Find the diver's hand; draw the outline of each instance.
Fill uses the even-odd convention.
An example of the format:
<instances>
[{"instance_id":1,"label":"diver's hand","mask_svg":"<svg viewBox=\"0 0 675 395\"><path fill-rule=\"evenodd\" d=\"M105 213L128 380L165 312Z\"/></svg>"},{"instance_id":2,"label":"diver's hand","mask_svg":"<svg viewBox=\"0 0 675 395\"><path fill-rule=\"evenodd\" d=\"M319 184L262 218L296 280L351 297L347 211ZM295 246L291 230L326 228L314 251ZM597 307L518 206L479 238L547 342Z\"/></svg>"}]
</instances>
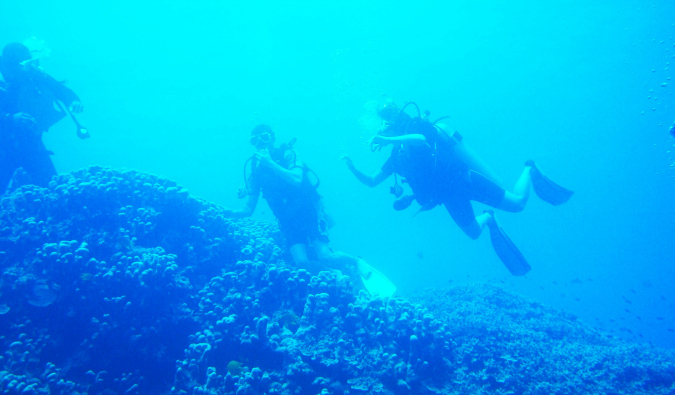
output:
<instances>
[{"instance_id":1,"label":"diver's hand","mask_svg":"<svg viewBox=\"0 0 675 395\"><path fill-rule=\"evenodd\" d=\"M353 163L352 159L345 155L344 155L342 156L341 156L340 160L343 160L346 164L349 169L351 169L355 167Z\"/></svg>"},{"instance_id":2,"label":"diver's hand","mask_svg":"<svg viewBox=\"0 0 675 395\"><path fill-rule=\"evenodd\" d=\"M255 156L261 165L268 167L273 166L274 162L270 155L268 150L266 149L262 149L255 153Z\"/></svg>"},{"instance_id":3,"label":"diver's hand","mask_svg":"<svg viewBox=\"0 0 675 395\"><path fill-rule=\"evenodd\" d=\"M75 113L79 113L83 111L83 106L81 102L79 101L73 101L70 106L69 108L70 110L71 111Z\"/></svg>"},{"instance_id":4,"label":"diver's hand","mask_svg":"<svg viewBox=\"0 0 675 395\"><path fill-rule=\"evenodd\" d=\"M36 121L33 117L26 113L15 113L12 117L13 124L15 127L28 129L34 132L36 125Z\"/></svg>"},{"instance_id":5,"label":"diver's hand","mask_svg":"<svg viewBox=\"0 0 675 395\"><path fill-rule=\"evenodd\" d=\"M392 143L390 139L384 136L378 135L376 135L371 138L370 143L369 141L371 151L378 151L385 147L386 146Z\"/></svg>"}]
</instances>

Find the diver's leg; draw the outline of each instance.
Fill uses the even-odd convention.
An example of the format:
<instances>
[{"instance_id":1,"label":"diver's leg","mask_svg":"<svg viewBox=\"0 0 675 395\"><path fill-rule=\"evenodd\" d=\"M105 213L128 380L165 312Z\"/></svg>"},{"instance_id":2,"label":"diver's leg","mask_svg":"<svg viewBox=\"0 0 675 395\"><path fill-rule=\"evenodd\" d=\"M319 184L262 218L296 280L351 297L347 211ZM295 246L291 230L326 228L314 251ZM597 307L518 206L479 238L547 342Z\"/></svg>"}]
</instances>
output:
<instances>
[{"instance_id":1,"label":"diver's leg","mask_svg":"<svg viewBox=\"0 0 675 395\"><path fill-rule=\"evenodd\" d=\"M294 261L299 267L307 270L311 273L316 274L320 270L319 265L315 262L310 260L307 253L307 246L303 243L297 243L290 246L289 250Z\"/></svg>"},{"instance_id":2,"label":"diver's leg","mask_svg":"<svg viewBox=\"0 0 675 395\"><path fill-rule=\"evenodd\" d=\"M10 158L9 154L4 153L0 153L0 195L4 194L8 187L9 183L12 178L13 174L17 167L17 164Z\"/></svg>"},{"instance_id":3,"label":"diver's leg","mask_svg":"<svg viewBox=\"0 0 675 395\"><path fill-rule=\"evenodd\" d=\"M50 152L46 150L44 143L41 141L24 160L23 167L30 176L33 184L43 187L47 187L53 176L57 174L55 167L50 156Z\"/></svg>"},{"instance_id":4,"label":"diver's leg","mask_svg":"<svg viewBox=\"0 0 675 395\"><path fill-rule=\"evenodd\" d=\"M510 212L519 212L523 210L528 200L532 183L530 173L531 167L527 165L515 185L513 193L506 191L503 199L499 204L493 207L498 209Z\"/></svg>"},{"instance_id":5,"label":"diver's leg","mask_svg":"<svg viewBox=\"0 0 675 395\"><path fill-rule=\"evenodd\" d=\"M359 268L359 262L361 258L351 255L341 251L335 251L331 249L327 241L315 240L313 244L319 261L330 269L339 271L348 277L357 289L363 289L363 284L359 277L365 273L360 273ZM367 264L365 267L369 267Z\"/></svg>"},{"instance_id":6,"label":"diver's leg","mask_svg":"<svg viewBox=\"0 0 675 395\"><path fill-rule=\"evenodd\" d=\"M475 240L479 237L483 229L492 218L490 215L485 213L475 217L470 200L466 199L452 199L444 204L447 210L455 222L462 230L466 235Z\"/></svg>"},{"instance_id":7,"label":"diver's leg","mask_svg":"<svg viewBox=\"0 0 675 395\"><path fill-rule=\"evenodd\" d=\"M315 240L313 243L319 262L329 267L347 272L351 274L353 272L357 265L359 258L341 251L335 251L331 249L327 241Z\"/></svg>"}]
</instances>

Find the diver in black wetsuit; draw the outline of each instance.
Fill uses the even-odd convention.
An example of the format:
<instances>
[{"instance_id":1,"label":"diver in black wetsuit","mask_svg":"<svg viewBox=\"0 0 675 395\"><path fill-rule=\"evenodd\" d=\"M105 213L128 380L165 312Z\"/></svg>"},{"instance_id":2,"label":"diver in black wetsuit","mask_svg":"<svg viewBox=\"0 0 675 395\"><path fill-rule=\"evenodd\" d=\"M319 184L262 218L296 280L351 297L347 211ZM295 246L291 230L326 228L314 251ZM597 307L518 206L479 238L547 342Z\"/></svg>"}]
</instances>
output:
<instances>
[{"instance_id":1,"label":"diver in black wetsuit","mask_svg":"<svg viewBox=\"0 0 675 395\"><path fill-rule=\"evenodd\" d=\"M506 191L496 183L494 173L463 141L458 132L446 133L444 125L429 121L427 113L412 117L405 112L405 107L399 109L394 103L388 103L378 113L385 123L380 133L371 139L371 150L379 150L388 145L392 145L391 156L377 173L369 176L358 170L349 158L343 157L350 171L364 184L371 187L378 185L392 175L404 177L414 195L402 196L403 191L396 179L392 192L399 198L394 205L395 210L405 209L415 200L422 206L421 211L428 210L438 205L444 205L455 222L471 239L477 239L486 225L489 229L493 246L499 257L514 275L525 275L530 269L529 264L497 223L491 209L475 217L471 201L481 202L494 208L510 212L522 211L528 199L531 185L540 198L554 205L562 204L570 198L573 192L554 184L538 170L533 161L527 161L526 166L512 192Z\"/></svg>"},{"instance_id":2,"label":"diver in black wetsuit","mask_svg":"<svg viewBox=\"0 0 675 395\"><path fill-rule=\"evenodd\" d=\"M10 43L4 47L0 61L0 71L5 81L0 83L0 195L4 192L15 171L22 167L28 175L30 183L46 187L53 176L57 174L50 157L52 153L47 150L42 140L42 133L48 131L49 127L67 115L65 109L59 103L69 107L71 112L82 112L82 105L77 95L63 84L42 71L26 46L18 43ZM89 136L79 135L82 139Z\"/></svg>"},{"instance_id":3,"label":"diver in black wetsuit","mask_svg":"<svg viewBox=\"0 0 675 395\"><path fill-rule=\"evenodd\" d=\"M285 237L287 246L295 262L301 267L310 268L315 264L315 260L310 259L310 255L315 255L318 262L332 268L344 269L351 278L358 277L357 273L364 277L364 284L370 277L372 268L360 258L330 249L327 231L331 225L322 203L322 199L317 190L318 178L314 184L311 179L313 172L299 161L292 147L294 140L275 148L275 134L268 125L258 125L252 131L250 141L257 151L251 159L251 174L246 179L246 186L240 190L240 197L248 197L245 208L238 210L226 210L225 217L242 218L252 215L256 207L261 192L277 219L280 229ZM384 295L390 291L377 291Z\"/></svg>"}]
</instances>

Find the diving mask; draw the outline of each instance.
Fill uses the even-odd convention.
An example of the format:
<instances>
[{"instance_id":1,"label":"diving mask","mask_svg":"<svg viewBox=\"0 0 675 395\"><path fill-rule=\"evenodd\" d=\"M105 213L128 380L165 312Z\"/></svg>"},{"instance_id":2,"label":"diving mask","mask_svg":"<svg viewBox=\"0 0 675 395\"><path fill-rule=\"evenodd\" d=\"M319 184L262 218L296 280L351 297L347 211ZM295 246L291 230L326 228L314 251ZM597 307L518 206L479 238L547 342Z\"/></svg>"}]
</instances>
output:
<instances>
[{"instance_id":1,"label":"diving mask","mask_svg":"<svg viewBox=\"0 0 675 395\"><path fill-rule=\"evenodd\" d=\"M268 144L272 139L272 135L268 133L262 133L251 136L250 140L249 140L251 144L257 147L261 145Z\"/></svg>"}]
</instances>

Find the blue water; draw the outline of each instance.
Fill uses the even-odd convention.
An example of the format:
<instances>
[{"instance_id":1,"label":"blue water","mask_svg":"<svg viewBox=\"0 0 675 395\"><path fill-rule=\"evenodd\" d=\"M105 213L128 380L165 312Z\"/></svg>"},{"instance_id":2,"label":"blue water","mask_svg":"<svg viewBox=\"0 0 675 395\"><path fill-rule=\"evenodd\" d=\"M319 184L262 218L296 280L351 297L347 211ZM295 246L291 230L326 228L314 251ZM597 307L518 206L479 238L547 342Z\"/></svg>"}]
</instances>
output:
<instances>
[{"instance_id":1,"label":"blue water","mask_svg":"<svg viewBox=\"0 0 675 395\"><path fill-rule=\"evenodd\" d=\"M78 93L86 107L79 120L89 128L93 138L81 142L69 120L62 121L43 137L59 172L69 172L93 164L144 171L173 179L195 195L232 209L243 205L235 193L243 183L242 164L254 152L248 141L249 130L259 122L272 125L280 142L297 137L296 152L321 178L321 192L338 224L331 231L332 247L363 257L395 281L402 295L430 286L441 287L476 281L493 282L543 303L569 311L590 324L631 340L673 349L675 343L675 295L672 284L675 279L675 140L667 132L675 120L673 68L675 64L675 4L668 2L481 2L272 3L196 2L25 2L4 2L0 16L0 44L37 37L52 50L41 66ZM502 225L534 268L525 278L512 278L494 254L486 234L474 242L464 235L441 207L414 217L417 206L399 213L391 209L390 181L372 190L357 182L338 158L347 153L359 168L373 173L385 161L387 153L370 153L366 143L378 128L373 108L385 98L416 102L435 117L450 115L449 123L491 165L510 189L528 158L535 159L552 179L577 192L567 204L554 208L533 196L524 213L498 213ZM272 220L269 210L261 203L253 217Z\"/></svg>"}]
</instances>

